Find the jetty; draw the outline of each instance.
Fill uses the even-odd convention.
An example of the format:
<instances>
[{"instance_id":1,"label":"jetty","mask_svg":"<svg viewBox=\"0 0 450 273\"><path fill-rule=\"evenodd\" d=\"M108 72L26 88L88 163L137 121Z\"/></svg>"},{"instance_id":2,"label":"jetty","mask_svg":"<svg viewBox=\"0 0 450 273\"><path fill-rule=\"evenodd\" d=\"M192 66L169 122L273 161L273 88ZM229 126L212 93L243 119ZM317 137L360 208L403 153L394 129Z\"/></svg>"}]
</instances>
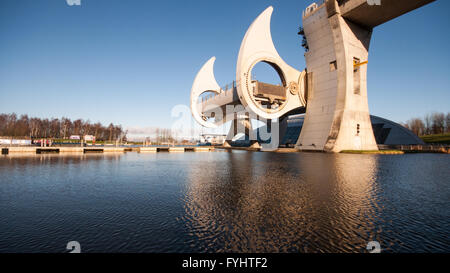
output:
<instances>
[{"instance_id":1,"label":"jetty","mask_svg":"<svg viewBox=\"0 0 450 273\"><path fill-rule=\"evenodd\" d=\"M196 152L209 152L215 149L213 146L203 147L192 146L182 147L170 147L166 146L162 147L110 147L104 146L82 147L57 147L59 146L51 147L25 146L19 146L15 147L1 147L1 154L3 155L24 153L27 154L41 154L54 153L58 154L71 153L119 153L130 152L147 153L168 152L173 153Z\"/></svg>"}]
</instances>

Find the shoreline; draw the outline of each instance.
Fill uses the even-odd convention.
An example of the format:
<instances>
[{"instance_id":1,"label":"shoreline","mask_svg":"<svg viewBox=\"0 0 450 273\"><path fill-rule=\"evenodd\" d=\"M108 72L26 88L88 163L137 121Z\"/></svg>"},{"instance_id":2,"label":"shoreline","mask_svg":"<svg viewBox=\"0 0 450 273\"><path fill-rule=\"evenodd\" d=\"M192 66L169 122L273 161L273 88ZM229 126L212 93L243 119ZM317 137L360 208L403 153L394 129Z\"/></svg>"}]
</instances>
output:
<instances>
[{"instance_id":1,"label":"shoreline","mask_svg":"<svg viewBox=\"0 0 450 273\"><path fill-rule=\"evenodd\" d=\"M327 153L322 151L308 150L302 150L295 148L280 148L273 150L265 150L261 148L249 147L235 147L213 146L181 146L170 147L166 146L158 147L114 147L102 146L97 147L93 146L89 147L57 147L59 146L50 147L28 146L16 147L0 146L1 155L18 154L75 154L98 153L123 153L127 152L148 153L168 152L171 153L198 152L210 152L217 149L230 151L235 150L239 151L258 152L287 153ZM431 153L450 154L450 147L434 146L417 146L402 145L395 149L386 149L366 151L362 150L346 150L339 152L343 154L368 154L391 155L398 155L416 153Z\"/></svg>"}]
</instances>

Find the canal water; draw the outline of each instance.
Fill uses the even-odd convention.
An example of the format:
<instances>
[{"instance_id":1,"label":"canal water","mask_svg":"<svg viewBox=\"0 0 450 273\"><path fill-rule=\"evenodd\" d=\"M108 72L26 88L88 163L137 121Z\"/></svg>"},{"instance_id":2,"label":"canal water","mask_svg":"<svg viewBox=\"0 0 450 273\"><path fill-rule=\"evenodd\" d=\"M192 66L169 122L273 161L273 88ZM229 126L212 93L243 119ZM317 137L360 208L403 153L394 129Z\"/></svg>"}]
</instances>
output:
<instances>
[{"instance_id":1,"label":"canal water","mask_svg":"<svg viewBox=\"0 0 450 273\"><path fill-rule=\"evenodd\" d=\"M317 252L367 252L366 247L369 241L378 241L383 252L450 252L450 156L438 154L370 155L303 153L288 154L235 151L218 151L209 153L101 154L71 155L9 155L0 157L0 252L67 252L66 246L69 241L79 241L82 252Z\"/></svg>"}]
</instances>

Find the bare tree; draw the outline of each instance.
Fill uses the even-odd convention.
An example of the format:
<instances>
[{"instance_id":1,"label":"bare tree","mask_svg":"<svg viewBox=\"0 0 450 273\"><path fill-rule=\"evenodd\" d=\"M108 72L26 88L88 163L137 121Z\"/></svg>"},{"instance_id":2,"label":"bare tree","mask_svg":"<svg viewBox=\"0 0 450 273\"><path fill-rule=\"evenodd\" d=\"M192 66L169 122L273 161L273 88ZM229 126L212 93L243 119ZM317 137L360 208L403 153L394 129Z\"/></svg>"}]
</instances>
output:
<instances>
[{"instance_id":1,"label":"bare tree","mask_svg":"<svg viewBox=\"0 0 450 273\"><path fill-rule=\"evenodd\" d=\"M424 119L425 129L425 134L427 135L432 133L432 116L430 114L426 114L428 115L425 115Z\"/></svg>"},{"instance_id":2,"label":"bare tree","mask_svg":"<svg viewBox=\"0 0 450 273\"><path fill-rule=\"evenodd\" d=\"M61 138L66 139L69 135L72 130L72 123L70 119L63 117L61 120L61 128L60 137L63 137Z\"/></svg>"},{"instance_id":3,"label":"bare tree","mask_svg":"<svg viewBox=\"0 0 450 273\"><path fill-rule=\"evenodd\" d=\"M445 129L445 117L443 113L433 113L432 116L432 124L433 134L440 134L444 133Z\"/></svg>"},{"instance_id":4,"label":"bare tree","mask_svg":"<svg viewBox=\"0 0 450 273\"><path fill-rule=\"evenodd\" d=\"M446 125L446 133L450 133L450 111L448 114L447 112L446 119L446 123L445 121Z\"/></svg>"},{"instance_id":5,"label":"bare tree","mask_svg":"<svg viewBox=\"0 0 450 273\"><path fill-rule=\"evenodd\" d=\"M76 135L95 134L96 140L105 140L109 138L116 140L119 138L126 139L126 134L120 125L115 125L111 123L107 128L100 123L92 124L88 121L83 121L82 119L78 119L73 122L69 119L64 117L60 119L56 118L48 119L42 119L33 117L29 118L26 114L19 117L18 119L16 113L10 114L0 114L0 136L17 137L46 138L66 138L71 135Z\"/></svg>"},{"instance_id":6,"label":"bare tree","mask_svg":"<svg viewBox=\"0 0 450 273\"><path fill-rule=\"evenodd\" d=\"M407 122L407 128L409 129L415 134L419 136L425 134L425 125L423 121L421 119L417 118L413 118Z\"/></svg>"}]
</instances>

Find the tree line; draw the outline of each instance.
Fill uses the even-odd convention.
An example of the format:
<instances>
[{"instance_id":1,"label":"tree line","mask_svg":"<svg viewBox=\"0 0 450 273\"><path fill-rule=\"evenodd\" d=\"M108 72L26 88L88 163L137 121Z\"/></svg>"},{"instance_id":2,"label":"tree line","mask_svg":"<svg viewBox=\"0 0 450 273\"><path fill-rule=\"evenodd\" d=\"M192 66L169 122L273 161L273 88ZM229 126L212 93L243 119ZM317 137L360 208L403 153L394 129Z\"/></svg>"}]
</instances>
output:
<instances>
[{"instance_id":1,"label":"tree line","mask_svg":"<svg viewBox=\"0 0 450 273\"><path fill-rule=\"evenodd\" d=\"M104 126L100 123L91 123L88 119L87 121L79 119L73 121L70 119L64 117L59 119L59 118L44 119L22 115L19 117L14 113L10 114L0 114L0 136L15 137L46 138L68 139L72 135L77 135L81 136L88 135L94 135L98 141L114 141L120 139L126 140L126 134L120 125L109 124L108 126Z\"/></svg>"},{"instance_id":2,"label":"tree line","mask_svg":"<svg viewBox=\"0 0 450 273\"><path fill-rule=\"evenodd\" d=\"M52 138L67 139L72 135L93 135L99 141L114 141L119 139L126 140L126 136L127 132L122 129L123 126L111 124L105 126L98 122L93 124L88 120L77 119L73 121L67 118L58 118L44 119L22 115L19 117L14 113L10 114L0 114L0 136L15 137L46 138ZM450 113L445 114L440 112L435 112L424 116L423 118L412 118L402 125L409 129L417 135L421 136L426 135L450 133ZM170 142L175 141L175 137L169 129L155 128L155 136L151 141L162 142Z\"/></svg>"},{"instance_id":3,"label":"tree line","mask_svg":"<svg viewBox=\"0 0 450 273\"><path fill-rule=\"evenodd\" d=\"M450 113L445 114L440 112L436 112L434 113L428 114L421 118L412 118L402 125L409 129L417 135L420 136L426 135L439 134L450 133Z\"/></svg>"}]
</instances>

